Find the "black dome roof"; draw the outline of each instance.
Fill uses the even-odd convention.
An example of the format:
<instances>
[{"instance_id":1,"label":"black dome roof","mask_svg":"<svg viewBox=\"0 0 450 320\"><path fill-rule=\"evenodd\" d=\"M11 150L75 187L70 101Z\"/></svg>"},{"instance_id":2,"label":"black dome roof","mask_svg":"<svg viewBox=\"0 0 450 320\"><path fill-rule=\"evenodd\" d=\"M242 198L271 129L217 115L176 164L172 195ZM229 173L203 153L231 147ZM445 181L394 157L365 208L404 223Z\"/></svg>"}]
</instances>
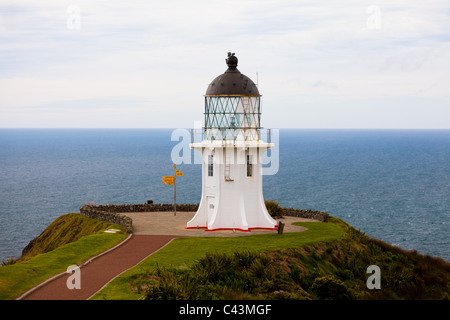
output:
<instances>
[{"instance_id":1,"label":"black dome roof","mask_svg":"<svg viewBox=\"0 0 450 320\"><path fill-rule=\"evenodd\" d=\"M228 53L228 57L226 61L228 68L223 74L218 76L210 83L208 87L205 95L236 95L259 96L260 94L257 87L253 81L248 77L241 73L237 68L238 59L234 54Z\"/></svg>"}]
</instances>

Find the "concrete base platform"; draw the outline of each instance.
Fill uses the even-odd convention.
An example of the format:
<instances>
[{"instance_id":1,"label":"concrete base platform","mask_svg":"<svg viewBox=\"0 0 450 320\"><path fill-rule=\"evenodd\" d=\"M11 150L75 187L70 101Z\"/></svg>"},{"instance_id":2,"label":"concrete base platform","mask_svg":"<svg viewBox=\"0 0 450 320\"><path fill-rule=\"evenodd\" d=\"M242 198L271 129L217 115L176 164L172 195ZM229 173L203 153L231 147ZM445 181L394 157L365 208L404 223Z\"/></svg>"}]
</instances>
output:
<instances>
[{"instance_id":1,"label":"concrete base platform","mask_svg":"<svg viewBox=\"0 0 450 320\"><path fill-rule=\"evenodd\" d=\"M277 233L277 230L254 229L250 231L227 230L205 231L205 229L186 229L186 224L195 214L195 212L177 212L175 217L173 212L125 212L127 213L120 213L129 217L133 220L133 232L137 235L173 235L187 237L232 237L264 234ZM292 225L293 222L302 221L314 221L316 220L287 216L282 219L277 219L277 222L281 221L285 224L283 232L300 232L306 230L306 228Z\"/></svg>"}]
</instances>

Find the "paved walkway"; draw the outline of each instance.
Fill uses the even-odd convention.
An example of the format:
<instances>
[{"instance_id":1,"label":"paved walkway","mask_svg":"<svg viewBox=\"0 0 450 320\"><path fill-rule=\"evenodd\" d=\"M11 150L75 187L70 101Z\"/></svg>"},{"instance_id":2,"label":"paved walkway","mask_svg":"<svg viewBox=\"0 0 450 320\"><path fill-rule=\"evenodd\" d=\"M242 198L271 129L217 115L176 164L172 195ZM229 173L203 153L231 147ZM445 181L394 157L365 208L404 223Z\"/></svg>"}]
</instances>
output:
<instances>
[{"instance_id":1,"label":"paved walkway","mask_svg":"<svg viewBox=\"0 0 450 320\"><path fill-rule=\"evenodd\" d=\"M80 268L80 277L81 289L68 289L66 283L71 274L64 273L60 276L46 283L21 299L26 300L84 300L88 299L97 292L118 275L139 263L148 256L162 247L175 237L164 235L133 235L127 241L113 250L93 260Z\"/></svg>"},{"instance_id":2,"label":"paved walkway","mask_svg":"<svg viewBox=\"0 0 450 320\"><path fill-rule=\"evenodd\" d=\"M148 212L144 213L122 213L133 218L134 234L110 251L94 258L80 268L81 289L68 289L66 283L71 274L64 273L27 292L21 299L26 300L84 300L88 299L104 287L109 282L120 274L139 263L147 257L164 246L173 239L179 237L233 237L259 234L276 233L276 230L253 230L249 232L226 230L221 230L209 232L204 229L185 229L186 222L193 218L194 212L177 212L176 216L171 212ZM285 223L284 232L299 232L307 229L290 224L296 221L312 221L309 219L288 217L277 220Z\"/></svg>"}]
</instances>

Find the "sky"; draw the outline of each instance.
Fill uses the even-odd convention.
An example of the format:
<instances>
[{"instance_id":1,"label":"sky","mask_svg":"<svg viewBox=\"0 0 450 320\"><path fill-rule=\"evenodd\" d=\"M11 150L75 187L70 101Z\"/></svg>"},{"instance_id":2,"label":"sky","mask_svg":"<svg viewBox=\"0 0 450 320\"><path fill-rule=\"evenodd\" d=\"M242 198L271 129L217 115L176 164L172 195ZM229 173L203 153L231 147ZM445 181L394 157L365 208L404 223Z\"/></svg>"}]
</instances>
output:
<instances>
[{"instance_id":1,"label":"sky","mask_svg":"<svg viewBox=\"0 0 450 320\"><path fill-rule=\"evenodd\" d=\"M209 82L226 70L225 58L228 52L235 52L239 60L238 69L256 82L263 97L261 125L268 128L450 129L450 2L446 0L352 1L321 0L301 1L286 0L230 1L223 0L177 1L170 0L158 1L0 0L0 128L193 128L195 121L203 121L204 95Z\"/></svg>"}]
</instances>

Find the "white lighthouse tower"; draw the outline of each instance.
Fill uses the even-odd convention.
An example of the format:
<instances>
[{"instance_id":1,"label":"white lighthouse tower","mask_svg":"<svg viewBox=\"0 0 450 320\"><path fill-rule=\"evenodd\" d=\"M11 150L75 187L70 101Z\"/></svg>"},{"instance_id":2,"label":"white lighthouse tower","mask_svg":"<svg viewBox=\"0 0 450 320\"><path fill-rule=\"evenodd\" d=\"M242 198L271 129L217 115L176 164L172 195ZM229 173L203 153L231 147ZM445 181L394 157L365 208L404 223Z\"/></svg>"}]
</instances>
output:
<instances>
[{"instance_id":1,"label":"white lighthouse tower","mask_svg":"<svg viewBox=\"0 0 450 320\"><path fill-rule=\"evenodd\" d=\"M277 223L269 214L265 206L262 185L263 153L274 146L270 141L270 129L264 130L260 127L261 109L261 96L255 83L237 69L238 58L233 54L229 52L226 61L228 68L225 72L214 79L208 87L205 96L204 126L200 132L193 132L190 147L200 152L202 156L202 195L198 210L195 215L187 224L187 228L204 228L208 231L227 229L246 231L253 229L276 229ZM261 138L264 134L266 142Z\"/></svg>"}]
</instances>

